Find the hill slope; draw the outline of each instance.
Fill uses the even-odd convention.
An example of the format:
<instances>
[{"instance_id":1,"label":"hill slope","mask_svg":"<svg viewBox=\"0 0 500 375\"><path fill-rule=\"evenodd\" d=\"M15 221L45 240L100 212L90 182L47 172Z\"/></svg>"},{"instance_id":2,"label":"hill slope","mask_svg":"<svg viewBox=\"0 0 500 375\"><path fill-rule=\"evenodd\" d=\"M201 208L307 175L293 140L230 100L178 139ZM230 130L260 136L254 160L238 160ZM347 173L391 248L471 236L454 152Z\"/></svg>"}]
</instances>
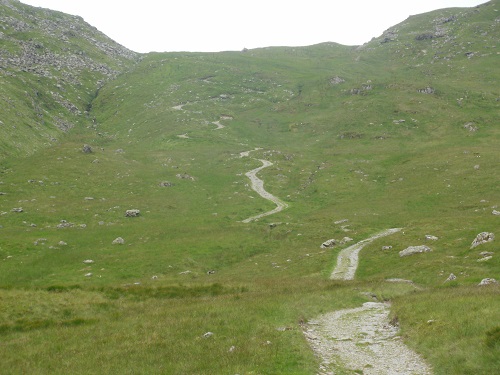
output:
<instances>
[{"instance_id":1,"label":"hill slope","mask_svg":"<svg viewBox=\"0 0 500 375\"><path fill-rule=\"evenodd\" d=\"M104 82L115 77L133 64L139 55L119 45L86 23L80 18L40 8L34 8L23 4L16 0L3 0L0 4L0 20L2 27L0 31L0 72L2 79L0 98L2 105L0 132L0 157L31 154L40 147L52 144L65 132L74 126L81 127L91 123L87 115L91 102Z\"/></svg>"},{"instance_id":2,"label":"hill slope","mask_svg":"<svg viewBox=\"0 0 500 375\"><path fill-rule=\"evenodd\" d=\"M91 90L103 75L92 68L80 74L93 76L84 85L67 87L65 98L89 114L64 118L82 120L57 143L26 157L12 157L16 144L8 140L0 174L0 297L7 308L0 316L0 330L5 348L0 354L1 368L31 373L114 373L121 371L139 373L316 373L318 363L302 334L303 323L326 311L356 307L371 299L392 300L392 322L399 322L402 337L428 361L436 374L490 374L499 367L498 312L500 307L498 286L477 287L482 278L500 279L500 266L496 240L471 249L471 242L479 232L499 233L498 154L499 137L498 0L473 9L448 9L411 17L363 46L349 47L328 43L302 48L267 48L237 52L207 53L150 53L136 60L125 51L105 59L115 75L96 92ZM329 281L338 253L352 241L360 241L389 228L403 228L400 232L372 241L363 248L354 281ZM246 173L264 164L273 163L258 173L266 190L286 203L284 211L247 223L242 221L276 207L253 191ZM5 72L15 72L3 98L13 97L45 78L11 65ZM62 109L52 96L43 95L44 117L55 121ZM427 245L432 251L401 258L398 252L415 245ZM26 116L36 117L29 101L17 99ZM26 7L26 12L46 12L48 19L67 16ZM20 36L11 34L9 43L24 46ZM6 11L21 5L16 2L1 3ZM337 239L335 247L320 248L328 239ZM2 108L0 113L14 121L13 111ZM129 209L140 209L138 217L125 216ZM8 56L22 55L18 46ZM57 42L48 38L43 46ZM457 279L446 281L452 272Z\"/></svg>"}]
</instances>

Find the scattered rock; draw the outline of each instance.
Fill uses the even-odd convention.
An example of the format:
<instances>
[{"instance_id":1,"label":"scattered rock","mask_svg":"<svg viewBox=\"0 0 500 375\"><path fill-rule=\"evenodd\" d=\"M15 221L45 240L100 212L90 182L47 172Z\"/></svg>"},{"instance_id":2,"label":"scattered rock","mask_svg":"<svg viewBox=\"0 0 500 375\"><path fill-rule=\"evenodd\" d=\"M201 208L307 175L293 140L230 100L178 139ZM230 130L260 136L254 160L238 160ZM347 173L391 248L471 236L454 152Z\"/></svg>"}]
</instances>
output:
<instances>
[{"instance_id":1,"label":"scattered rock","mask_svg":"<svg viewBox=\"0 0 500 375\"><path fill-rule=\"evenodd\" d=\"M153 280L157 280L158 278L159 277L155 275L150 278Z\"/></svg>"},{"instance_id":2,"label":"scattered rock","mask_svg":"<svg viewBox=\"0 0 500 375\"><path fill-rule=\"evenodd\" d=\"M349 221L348 219L340 219L342 220L335 221L334 224L336 224L336 225L345 223Z\"/></svg>"},{"instance_id":3,"label":"scattered rock","mask_svg":"<svg viewBox=\"0 0 500 375\"><path fill-rule=\"evenodd\" d=\"M346 244L345 243L353 241L353 239L349 237L345 237L338 243L342 244Z\"/></svg>"},{"instance_id":4,"label":"scattered rock","mask_svg":"<svg viewBox=\"0 0 500 375\"><path fill-rule=\"evenodd\" d=\"M187 274L189 274L193 271L188 270L186 271L181 272L178 274L182 275Z\"/></svg>"},{"instance_id":5,"label":"scattered rock","mask_svg":"<svg viewBox=\"0 0 500 375\"><path fill-rule=\"evenodd\" d=\"M417 41L428 40L433 39L435 37L434 34L430 33L424 33L416 36L415 38Z\"/></svg>"},{"instance_id":6,"label":"scattered rock","mask_svg":"<svg viewBox=\"0 0 500 375\"><path fill-rule=\"evenodd\" d=\"M115 240L113 240L112 244L124 244L125 242L125 240L121 237L116 238Z\"/></svg>"},{"instance_id":7,"label":"scattered rock","mask_svg":"<svg viewBox=\"0 0 500 375\"><path fill-rule=\"evenodd\" d=\"M425 88L416 90L420 93L427 94L434 94L436 90L431 87L427 87Z\"/></svg>"},{"instance_id":8,"label":"scattered rock","mask_svg":"<svg viewBox=\"0 0 500 375\"><path fill-rule=\"evenodd\" d=\"M452 272L445 281L446 282L452 281L457 279L457 278Z\"/></svg>"},{"instance_id":9,"label":"scattered rock","mask_svg":"<svg viewBox=\"0 0 500 375\"><path fill-rule=\"evenodd\" d=\"M20 213L24 212L23 208L21 207L17 208L13 208L11 211L11 212Z\"/></svg>"},{"instance_id":10,"label":"scattered rock","mask_svg":"<svg viewBox=\"0 0 500 375\"><path fill-rule=\"evenodd\" d=\"M136 209L129 209L131 210L126 210L125 215L125 217L136 217L140 216L140 210Z\"/></svg>"},{"instance_id":11,"label":"scattered rock","mask_svg":"<svg viewBox=\"0 0 500 375\"><path fill-rule=\"evenodd\" d=\"M61 246L66 246L67 244L67 243L63 241L59 241L58 245Z\"/></svg>"},{"instance_id":12,"label":"scattered rock","mask_svg":"<svg viewBox=\"0 0 500 375\"><path fill-rule=\"evenodd\" d=\"M334 247L337 243L337 240L335 239L329 239L321 244L320 248L330 248Z\"/></svg>"},{"instance_id":13,"label":"scattered rock","mask_svg":"<svg viewBox=\"0 0 500 375\"><path fill-rule=\"evenodd\" d=\"M207 270L207 275L212 275L216 273L216 271L214 270L209 270L208 272Z\"/></svg>"},{"instance_id":14,"label":"scattered rock","mask_svg":"<svg viewBox=\"0 0 500 375\"><path fill-rule=\"evenodd\" d=\"M492 252L486 251L484 251L479 254L483 257L486 257L493 256L494 253Z\"/></svg>"},{"instance_id":15,"label":"scattered rock","mask_svg":"<svg viewBox=\"0 0 500 375\"><path fill-rule=\"evenodd\" d=\"M45 238L41 238L37 239L35 242L34 240L34 245L37 246L39 244L43 244L41 245L45 244L46 241L47 243L47 239Z\"/></svg>"},{"instance_id":16,"label":"scattered rock","mask_svg":"<svg viewBox=\"0 0 500 375\"><path fill-rule=\"evenodd\" d=\"M85 260L82 262L85 264L92 264L95 262L93 260L89 259Z\"/></svg>"},{"instance_id":17,"label":"scattered rock","mask_svg":"<svg viewBox=\"0 0 500 375\"><path fill-rule=\"evenodd\" d=\"M399 256L402 257L408 256L420 253L429 252L433 250L429 247L425 245L421 245L419 246L411 246L399 252Z\"/></svg>"},{"instance_id":18,"label":"scattered rock","mask_svg":"<svg viewBox=\"0 0 500 375\"><path fill-rule=\"evenodd\" d=\"M481 286L494 284L498 284L498 281L496 279L490 278L486 278L482 280L481 281L478 285Z\"/></svg>"},{"instance_id":19,"label":"scattered rock","mask_svg":"<svg viewBox=\"0 0 500 375\"><path fill-rule=\"evenodd\" d=\"M493 258L491 257L493 256L487 256L485 257L484 257L480 259L477 260L477 262L485 262Z\"/></svg>"},{"instance_id":20,"label":"scattered rock","mask_svg":"<svg viewBox=\"0 0 500 375\"><path fill-rule=\"evenodd\" d=\"M234 352L236 349L236 348L234 345L230 347L228 351L230 353Z\"/></svg>"},{"instance_id":21,"label":"scattered rock","mask_svg":"<svg viewBox=\"0 0 500 375\"><path fill-rule=\"evenodd\" d=\"M428 240L435 241L439 239L438 237L431 235L425 235L425 239Z\"/></svg>"},{"instance_id":22,"label":"scattered rock","mask_svg":"<svg viewBox=\"0 0 500 375\"><path fill-rule=\"evenodd\" d=\"M90 145L86 144L85 144L82 149L83 153L90 154L88 153L92 153L92 149Z\"/></svg>"},{"instance_id":23,"label":"scattered rock","mask_svg":"<svg viewBox=\"0 0 500 375\"><path fill-rule=\"evenodd\" d=\"M159 183L159 186L162 187L172 187L173 185L174 184L168 181L163 181Z\"/></svg>"},{"instance_id":24,"label":"scattered rock","mask_svg":"<svg viewBox=\"0 0 500 375\"><path fill-rule=\"evenodd\" d=\"M203 336L203 338L209 338L213 336L215 334L212 332L206 332Z\"/></svg>"},{"instance_id":25,"label":"scattered rock","mask_svg":"<svg viewBox=\"0 0 500 375\"><path fill-rule=\"evenodd\" d=\"M185 174L177 174L176 177L180 179L186 179L194 181L196 179L188 174L184 173Z\"/></svg>"},{"instance_id":26,"label":"scattered rock","mask_svg":"<svg viewBox=\"0 0 500 375\"><path fill-rule=\"evenodd\" d=\"M480 168L480 165L474 165L474 169L477 170L481 169Z\"/></svg>"},{"instance_id":27,"label":"scattered rock","mask_svg":"<svg viewBox=\"0 0 500 375\"><path fill-rule=\"evenodd\" d=\"M330 81L331 84L336 85L344 82L346 81L342 78L338 76L331 78Z\"/></svg>"},{"instance_id":28,"label":"scattered rock","mask_svg":"<svg viewBox=\"0 0 500 375\"><path fill-rule=\"evenodd\" d=\"M482 244L493 241L495 236L494 235L493 233L486 232L482 232L478 234L474 240L471 245L471 249L476 247Z\"/></svg>"},{"instance_id":29,"label":"scattered rock","mask_svg":"<svg viewBox=\"0 0 500 375\"><path fill-rule=\"evenodd\" d=\"M469 130L471 132L475 132L479 129L478 128L473 122L467 122L464 126L463 125L464 129Z\"/></svg>"},{"instance_id":30,"label":"scattered rock","mask_svg":"<svg viewBox=\"0 0 500 375\"><path fill-rule=\"evenodd\" d=\"M500 211L494 210L493 209L492 214L496 216L500 216Z\"/></svg>"},{"instance_id":31,"label":"scattered rock","mask_svg":"<svg viewBox=\"0 0 500 375\"><path fill-rule=\"evenodd\" d=\"M126 152L122 149L119 149L115 150L115 153L122 153Z\"/></svg>"},{"instance_id":32,"label":"scattered rock","mask_svg":"<svg viewBox=\"0 0 500 375\"><path fill-rule=\"evenodd\" d=\"M60 228L66 228L73 227L74 225L74 223L68 222L65 220L61 220L59 224L55 227Z\"/></svg>"},{"instance_id":33,"label":"scattered rock","mask_svg":"<svg viewBox=\"0 0 500 375\"><path fill-rule=\"evenodd\" d=\"M87 277L92 277L93 274L92 273L88 273L83 276Z\"/></svg>"},{"instance_id":34,"label":"scattered rock","mask_svg":"<svg viewBox=\"0 0 500 375\"><path fill-rule=\"evenodd\" d=\"M386 246L382 246L382 250L391 250L393 247L390 245Z\"/></svg>"}]
</instances>

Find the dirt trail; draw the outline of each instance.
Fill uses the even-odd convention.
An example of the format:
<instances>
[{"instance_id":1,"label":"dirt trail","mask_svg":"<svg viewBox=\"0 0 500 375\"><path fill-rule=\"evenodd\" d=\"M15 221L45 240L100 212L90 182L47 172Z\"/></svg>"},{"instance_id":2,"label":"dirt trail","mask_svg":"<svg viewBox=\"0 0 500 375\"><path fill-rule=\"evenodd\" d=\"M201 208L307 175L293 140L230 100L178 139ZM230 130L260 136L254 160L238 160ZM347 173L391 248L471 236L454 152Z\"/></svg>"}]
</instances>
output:
<instances>
[{"instance_id":1,"label":"dirt trail","mask_svg":"<svg viewBox=\"0 0 500 375\"><path fill-rule=\"evenodd\" d=\"M428 375L432 374L430 367L414 352L405 345L397 334L398 328L389 323L390 305L385 303L367 302L361 307L336 311L322 315L308 322L304 330L304 334L314 352L321 360L318 375L335 375L335 369L346 369L366 375ZM399 232L402 228L393 228L381 232L344 249L339 253L336 267L331 275L331 279L344 280L353 280L357 268L359 253L362 248L376 239Z\"/></svg>"},{"instance_id":2,"label":"dirt trail","mask_svg":"<svg viewBox=\"0 0 500 375\"><path fill-rule=\"evenodd\" d=\"M259 159L263 164L263 165L250 171L244 174L251 180L251 188L255 191L262 197L276 204L276 208L272 210L246 219L241 222L248 223L263 217L277 213L288 207L289 206L278 198L268 192L264 188L264 182L256 176L257 173L273 164L267 160ZM250 152L244 152L239 155L244 156L248 156Z\"/></svg>"},{"instance_id":3,"label":"dirt trail","mask_svg":"<svg viewBox=\"0 0 500 375\"><path fill-rule=\"evenodd\" d=\"M330 277L330 279L343 280L353 280L358 265L359 253L362 248L376 239L393 234L400 231L402 228L393 228L383 231L344 249L340 252L337 258L337 264L335 268Z\"/></svg>"}]
</instances>

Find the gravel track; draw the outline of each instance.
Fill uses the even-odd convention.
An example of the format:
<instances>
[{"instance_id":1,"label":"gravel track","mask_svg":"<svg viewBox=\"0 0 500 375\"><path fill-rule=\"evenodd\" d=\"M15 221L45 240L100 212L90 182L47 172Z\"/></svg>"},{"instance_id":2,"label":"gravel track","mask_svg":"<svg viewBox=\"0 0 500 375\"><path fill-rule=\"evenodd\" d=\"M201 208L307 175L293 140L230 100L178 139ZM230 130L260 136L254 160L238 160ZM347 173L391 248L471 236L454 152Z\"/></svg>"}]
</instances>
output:
<instances>
[{"instance_id":1,"label":"gravel track","mask_svg":"<svg viewBox=\"0 0 500 375\"><path fill-rule=\"evenodd\" d=\"M393 228L383 231L344 249L340 252L337 258L337 264L329 279L342 280L353 280L358 265L359 253L363 247L370 243L376 239L393 234L400 231L403 228Z\"/></svg>"},{"instance_id":2,"label":"gravel track","mask_svg":"<svg viewBox=\"0 0 500 375\"><path fill-rule=\"evenodd\" d=\"M407 347L398 335L398 328L389 322L390 305L386 303L368 302L357 308L340 310L324 314L308 322L304 329L304 334L315 354L321 361L318 375L334 375L336 369L342 369L342 375L347 373L369 375L431 375L432 371L419 355ZM336 266L331 275L331 279L342 280L353 280L358 265L359 253L364 246L379 238L399 232L402 228L392 228L381 232L344 249L339 253Z\"/></svg>"},{"instance_id":3,"label":"gravel track","mask_svg":"<svg viewBox=\"0 0 500 375\"><path fill-rule=\"evenodd\" d=\"M304 334L315 353L321 360L318 374L323 375L335 374L335 368L344 368L358 374L369 375L431 375L431 370L417 354L408 348L397 334L398 328L389 324L389 306L383 303L367 302L362 307L337 311L325 314L309 322Z\"/></svg>"},{"instance_id":4,"label":"gravel track","mask_svg":"<svg viewBox=\"0 0 500 375\"><path fill-rule=\"evenodd\" d=\"M285 203L278 198L268 192L264 188L264 182L256 176L261 170L270 166L274 164L266 160L259 159L263 164L263 165L250 171L244 174L251 180L251 188L255 191L262 197L276 204L276 208L270 211L254 216L248 218L242 221L244 223L248 223L254 221L263 217L271 215L279 212L288 207L288 204ZM248 156L247 152L239 155Z\"/></svg>"}]
</instances>

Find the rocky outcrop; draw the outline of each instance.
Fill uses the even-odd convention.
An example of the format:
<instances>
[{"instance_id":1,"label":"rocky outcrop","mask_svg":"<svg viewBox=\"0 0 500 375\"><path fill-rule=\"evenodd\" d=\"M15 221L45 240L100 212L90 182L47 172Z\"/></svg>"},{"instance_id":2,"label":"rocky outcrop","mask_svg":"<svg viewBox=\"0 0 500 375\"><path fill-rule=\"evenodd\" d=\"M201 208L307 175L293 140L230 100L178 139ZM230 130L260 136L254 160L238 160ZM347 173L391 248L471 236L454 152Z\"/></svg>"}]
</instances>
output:
<instances>
[{"instance_id":1,"label":"rocky outcrop","mask_svg":"<svg viewBox=\"0 0 500 375\"><path fill-rule=\"evenodd\" d=\"M493 241L495 237L493 233L485 232L480 232L473 241L470 248L472 249L482 244L488 243Z\"/></svg>"}]
</instances>

